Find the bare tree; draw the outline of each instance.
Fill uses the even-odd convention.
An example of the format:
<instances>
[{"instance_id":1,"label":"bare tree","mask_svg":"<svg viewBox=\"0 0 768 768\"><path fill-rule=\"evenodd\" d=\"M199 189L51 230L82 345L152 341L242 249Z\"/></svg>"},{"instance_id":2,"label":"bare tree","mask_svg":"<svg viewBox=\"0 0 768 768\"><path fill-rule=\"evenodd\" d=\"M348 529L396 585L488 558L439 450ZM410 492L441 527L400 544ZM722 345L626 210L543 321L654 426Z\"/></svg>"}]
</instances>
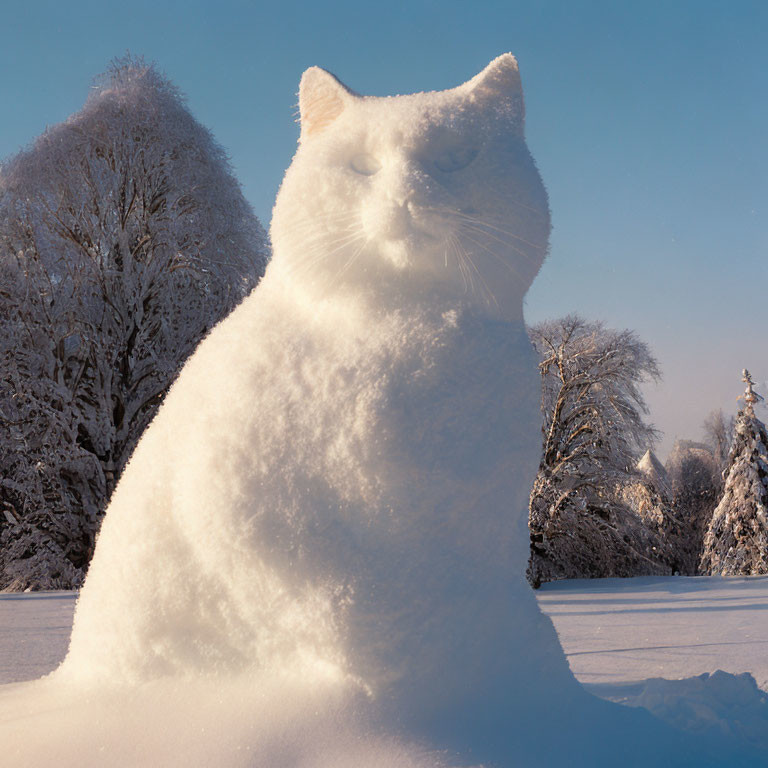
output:
<instances>
[{"instance_id":1,"label":"bare tree","mask_svg":"<svg viewBox=\"0 0 768 768\"><path fill-rule=\"evenodd\" d=\"M106 500L129 456L180 367L205 333L240 301L263 273L268 253L267 236L243 196L223 150L189 112L179 91L152 66L128 57L117 61L98 81L82 111L51 129L3 166L0 178L0 264L3 270L0 357L0 495L6 511L0 525L0 586L23 586L10 564L36 555L16 552L24 526L30 526L66 553L67 562L82 576ZM74 536L65 521L78 519ZM82 540L75 553L67 550L75 539Z\"/></svg>"},{"instance_id":2,"label":"bare tree","mask_svg":"<svg viewBox=\"0 0 768 768\"><path fill-rule=\"evenodd\" d=\"M677 440L667 459L666 467L671 489L671 500L675 518L680 522L683 535L678 537L678 560L684 563L683 572L694 574L698 573L707 528L724 489L724 473L727 468L730 449L734 437L735 419L719 409L712 411L702 424L705 437L704 443L687 440Z\"/></svg>"},{"instance_id":3,"label":"bare tree","mask_svg":"<svg viewBox=\"0 0 768 768\"><path fill-rule=\"evenodd\" d=\"M676 505L686 498L693 499L702 498L713 499L717 496L720 485L719 468L715 453L710 445L688 440L677 440L667 458L666 468L672 491L672 495Z\"/></svg>"},{"instance_id":4,"label":"bare tree","mask_svg":"<svg viewBox=\"0 0 768 768\"><path fill-rule=\"evenodd\" d=\"M735 418L731 416L726 416L720 408L712 411L702 424L706 442L711 449L719 473L724 472L727 467L730 448L733 441L735 429Z\"/></svg>"},{"instance_id":5,"label":"bare tree","mask_svg":"<svg viewBox=\"0 0 768 768\"><path fill-rule=\"evenodd\" d=\"M639 387L643 382L660 378L658 364L649 349L632 331L607 330L603 324L572 315L530 328L531 341L539 354L542 383L543 447L540 467L531 492L529 521L531 534L532 556L529 576L534 584L553 578L577 575L610 575L599 570L610 565L609 550L624 547L624 561L648 561L646 572L661 572L665 568L654 566L644 551L655 546L646 542L642 525L624 541L622 522L616 519L617 485L631 477L639 456L657 437L657 431L644 420L648 410ZM627 550L633 540L638 543L633 552ZM637 521L627 519L624 528Z\"/></svg>"},{"instance_id":6,"label":"bare tree","mask_svg":"<svg viewBox=\"0 0 768 768\"><path fill-rule=\"evenodd\" d=\"M692 564L692 573L697 573L702 549L705 530L722 490L722 478L718 463L711 447L705 444L687 440L677 440L667 458L666 467L672 490L672 504L675 514L682 524L685 535L681 541L680 547L687 564Z\"/></svg>"}]
</instances>

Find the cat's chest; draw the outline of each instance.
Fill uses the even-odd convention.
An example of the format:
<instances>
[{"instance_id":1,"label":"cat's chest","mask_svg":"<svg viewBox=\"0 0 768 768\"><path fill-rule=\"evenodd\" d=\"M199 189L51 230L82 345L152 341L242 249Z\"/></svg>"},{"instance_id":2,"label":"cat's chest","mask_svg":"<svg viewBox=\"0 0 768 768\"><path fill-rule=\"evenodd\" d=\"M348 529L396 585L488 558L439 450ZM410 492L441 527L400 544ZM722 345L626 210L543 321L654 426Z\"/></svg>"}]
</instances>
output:
<instances>
[{"instance_id":1,"label":"cat's chest","mask_svg":"<svg viewBox=\"0 0 768 768\"><path fill-rule=\"evenodd\" d=\"M534 432L537 412L537 383L533 358L525 333L518 328L448 312L391 316L364 330L347 326L331 331L326 323L299 328L287 343L277 345L251 373L250 388L259 395L254 422L263 449L302 455L305 462L327 477L365 473L382 478L393 463L461 475L483 470L521 430Z\"/></svg>"},{"instance_id":2,"label":"cat's chest","mask_svg":"<svg viewBox=\"0 0 768 768\"><path fill-rule=\"evenodd\" d=\"M238 503L232 508L245 519L274 520L277 527L289 526L294 513L307 523L337 518L342 509L389 510L404 506L437 509L471 489L486 487L522 456L525 464L535 460L538 435L538 385L534 357L523 328L448 311L400 313L377 317L375 322L348 313L304 314L262 302L258 317L234 318L233 324L248 323L211 336L186 379L199 388L193 398L208 403L196 413L166 414L174 429L169 445L194 444L199 448L185 460L185 484L213 476ZM227 353L229 338L253 338L253 348L246 355L234 343ZM220 363L226 351L227 363L214 367L206 357L210 351ZM180 404L192 400L188 396L175 398ZM271 498L269 508L260 502Z\"/></svg>"}]
</instances>

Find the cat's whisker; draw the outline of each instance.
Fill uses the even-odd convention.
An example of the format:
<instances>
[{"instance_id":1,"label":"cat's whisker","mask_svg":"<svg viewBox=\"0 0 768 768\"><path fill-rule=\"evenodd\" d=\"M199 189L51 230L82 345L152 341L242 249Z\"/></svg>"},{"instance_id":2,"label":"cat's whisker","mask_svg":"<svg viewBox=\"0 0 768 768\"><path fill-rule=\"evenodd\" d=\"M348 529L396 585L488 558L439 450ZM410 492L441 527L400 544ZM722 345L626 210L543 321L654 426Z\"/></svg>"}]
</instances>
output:
<instances>
[{"instance_id":1,"label":"cat's whisker","mask_svg":"<svg viewBox=\"0 0 768 768\"><path fill-rule=\"evenodd\" d=\"M500 307L493 292L477 267L469 251L461 246L464 253L469 263L474 270L481 284L481 289L482 287L498 310Z\"/></svg>"},{"instance_id":2,"label":"cat's whisker","mask_svg":"<svg viewBox=\"0 0 768 768\"><path fill-rule=\"evenodd\" d=\"M480 277L479 273L467 250L466 250L458 239L454 237L458 251L461 253L463 262L467 271L469 277L471 290L474 294L476 292L474 280L472 272L469 268L470 265L478 275ZM481 290L484 285L480 285Z\"/></svg>"},{"instance_id":3,"label":"cat's whisker","mask_svg":"<svg viewBox=\"0 0 768 768\"><path fill-rule=\"evenodd\" d=\"M343 266L340 271L336 274L331 282L331 285L335 284L354 263L363 251L370 239L365 238L363 242L352 255Z\"/></svg>"},{"instance_id":4,"label":"cat's whisker","mask_svg":"<svg viewBox=\"0 0 768 768\"><path fill-rule=\"evenodd\" d=\"M492 232L486 232L483 228L487 228L523 243L537 250L546 250L546 247L532 242L520 236L513 232L486 221L478 217L467 214L459 210L445 207L441 208L435 207L428 208L426 209L446 214L455 217L459 226L466 226L471 225L475 226L483 232L487 237L494 237L499 243L512 246L507 241L494 236ZM531 259L538 258L518 250L518 253Z\"/></svg>"},{"instance_id":5,"label":"cat's whisker","mask_svg":"<svg viewBox=\"0 0 768 768\"><path fill-rule=\"evenodd\" d=\"M548 216L548 213L544 213L539 209L525 204L517 200L509 199L505 199L505 201L520 208L532 213L542 219L546 220ZM463 213L460 209L444 206L440 208L436 207L429 207L425 206L425 209L440 210L444 210L448 212L456 212Z\"/></svg>"},{"instance_id":6,"label":"cat's whisker","mask_svg":"<svg viewBox=\"0 0 768 768\"><path fill-rule=\"evenodd\" d=\"M329 253L329 254L318 257L305 264L300 265L298 269L294 269L289 274L295 277L298 277L306 275L319 265L325 262L326 260L334 255L333 253Z\"/></svg>"},{"instance_id":7,"label":"cat's whisker","mask_svg":"<svg viewBox=\"0 0 768 768\"><path fill-rule=\"evenodd\" d=\"M284 238L291 243L292 250L296 252L300 252L308 247L328 245L360 230L361 228L360 222L353 219L345 224L341 224L332 228L332 230L314 231L312 229L300 230L293 230L285 235Z\"/></svg>"},{"instance_id":8,"label":"cat's whisker","mask_svg":"<svg viewBox=\"0 0 768 768\"><path fill-rule=\"evenodd\" d=\"M473 259L468 255L468 257L472 266L475 270L481 283L490 299L490 303L494 305L497 310L500 310L501 308L496 298L495 294L475 264Z\"/></svg>"},{"instance_id":9,"label":"cat's whisker","mask_svg":"<svg viewBox=\"0 0 768 768\"><path fill-rule=\"evenodd\" d=\"M323 218L322 223L326 232L332 229L332 225L345 222L352 219L359 218L359 212L355 211L343 211L338 213L326 214ZM316 216L304 216L292 223L290 231L294 231L297 228L304 228L309 227L314 228L318 228L318 220Z\"/></svg>"},{"instance_id":10,"label":"cat's whisker","mask_svg":"<svg viewBox=\"0 0 768 768\"><path fill-rule=\"evenodd\" d=\"M466 251L459 242L459 246L461 251L464 263L467 270L468 275L470 283L470 289L473 296L477 291L475 287L475 282L473 274L470 268L471 264L471 260L468 255Z\"/></svg>"},{"instance_id":11,"label":"cat's whisker","mask_svg":"<svg viewBox=\"0 0 768 768\"><path fill-rule=\"evenodd\" d=\"M306 256L297 263L292 266L288 272L289 275L296 276L304 274L317 264L324 261L353 244L363 236L362 232L358 232L345 238L332 249L329 251L324 247L320 247Z\"/></svg>"},{"instance_id":12,"label":"cat's whisker","mask_svg":"<svg viewBox=\"0 0 768 768\"><path fill-rule=\"evenodd\" d=\"M328 245L332 245L339 241L360 230L360 226L354 226L350 225L337 233L329 240L327 234L321 233L294 238L294 247L302 250L308 246L318 246L323 247Z\"/></svg>"},{"instance_id":13,"label":"cat's whisker","mask_svg":"<svg viewBox=\"0 0 768 768\"><path fill-rule=\"evenodd\" d=\"M464 282L464 288L466 293L466 282L462 268L461 257L459 252L456 246L456 243L453 238L449 238L451 249L456 261L456 265L458 270L461 277Z\"/></svg>"},{"instance_id":14,"label":"cat's whisker","mask_svg":"<svg viewBox=\"0 0 768 768\"><path fill-rule=\"evenodd\" d=\"M465 213L457 209L447 207L425 206L425 210L430 210L453 217L460 229L474 228L476 234L485 236L511 249L524 258L532 262L538 261L539 257L524 250L510 242L487 230L488 228L537 250L546 250L546 246L536 244L510 231L489 223L477 217Z\"/></svg>"},{"instance_id":15,"label":"cat's whisker","mask_svg":"<svg viewBox=\"0 0 768 768\"><path fill-rule=\"evenodd\" d=\"M520 280L524 279L522 273L506 260L504 259L488 247L467 235L464 236L471 242L484 250L510 271L514 275L516 279Z\"/></svg>"},{"instance_id":16,"label":"cat's whisker","mask_svg":"<svg viewBox=\"0 0 768 768\"><path fill-rule=\"evenodd\" d=\"M538 261L538 259L520 248L509 242L502 240L491 233L488 232L468 224L464 222L461 226L463 231L470 231L476 234L476 235L488 237L502 245L512 250L529 261Z\"/></svg>"},{"instance_id":17,"label":"cat's whisker","mask_svg":"<svg viewBox=\"0 0 768 768\"><path fill-rule=\"evenodd\" d=\"M295 247L304 247L307 245L313 245L317 243L324 245L332 244L337 241L345 238L352 234L362 231L362 227L357 223L353 223L343 228L339 228L332 233L324 232L320 232L303 235L298 235L293 238Z\"/></svg>"},{"instance_id":18,"label":"cat's whisker","mask_svg":"<svg viewBox=\"0 0 768 768\"><path fill-rule=\"evenodd\" d=\"M354 228L349 230L346 234L338 236L330 240L319 238L320 242L313 245L313 240L308 243L312 246L312 250L323 249L330 246L331 247L352 237L358 236L362 231L358 228ZM306 245L303 242L302 245Z\"/></svg>"},{"instance_id":19,"label":"cat's whisker","mask_svg":"<svg viewBox=\"0 0 768 768\"><path fill-rule=\"evenodd\" d=\"M480 227L489 228L514 239L524 243L529 246L538 250L546 250L545 247L532 242L510 231L487 222L477 217L470 216L458 212L457 217Z\"/></svg>"},{"instance_id":20,"label":"cat's whisker","mask_svg":"<svg viewBox=\"0 0 768 768\"><path fill-rule=\"evenodd\" d=\"M455 255L458 268L463 282L464 292L465 294L469 292L466 268L459 246L459 244L455 237L451 236L450 241L452 244Z\"/></svg>"},{"instance_id":21,"label":"cat's whisker","mask_svg":"<svg viewBox=\"0 0 768 768\"><path fill-rule=\"evenodd\" d=\"M359 236L351 236L338 244L335 249L329 252L324 248L317 248L307 253L290 268L290 274L297 274L304 270L304 268L308 268L322 261L355 241Z\"/></svg>"}]
</instances>

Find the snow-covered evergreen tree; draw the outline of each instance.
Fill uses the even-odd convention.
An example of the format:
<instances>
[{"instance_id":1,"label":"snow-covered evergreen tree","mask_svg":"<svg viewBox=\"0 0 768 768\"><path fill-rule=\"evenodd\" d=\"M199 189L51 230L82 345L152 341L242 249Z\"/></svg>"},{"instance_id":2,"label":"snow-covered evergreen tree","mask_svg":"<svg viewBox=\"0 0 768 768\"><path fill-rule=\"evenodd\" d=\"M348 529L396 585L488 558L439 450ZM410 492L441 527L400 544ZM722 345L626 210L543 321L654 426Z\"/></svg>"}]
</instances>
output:
<instances>
[{"instance_id":1,"label":"snow-covered evergreen tree","mask_svg":"<svg viewBox=\"0 0 768 768\"><path fill-rule=\"evenodd\" d=\"M649 448L641 458L636 467L637 471L644 476L646 482L653 486L662 498L668 499L670 495L669 479L665 468L658 458L653 450Z\"/></svg>"},{"instance_id":2,"label":"snow-covered evergreen tree","mask_svg":"<svg viewBox=\"0 0 768 768\"><path fill-rule=\"evenodd\" d=\"M754 405L763 398L755 392L750 373L745 369L743 379L747 385L744 397L745 405L737 417L733 442L729 458L723 495L713 514L704 538L704 547L699 571L704 574L737 575L755 575L768 574L768 438L765 425L755 416Z\"/></svg>"},{"instance_id":3,"label":"snow-covered evergreen tree","mask_svg":"<svg viewBox=\"0 0 768 768\"><path fill-rule=\"evenodd\" d=\"M252 288L264 270L268 252L266 234L242 194L223 150L189 112L179 91L155 67L130 57L117 61L97 83L82 110L61 124L51 127L29 147L4 164L0 178L0 590L76 586L89 562L104 505L135 445L182 364L203 336Z\"/></svg>"}]
</instances>

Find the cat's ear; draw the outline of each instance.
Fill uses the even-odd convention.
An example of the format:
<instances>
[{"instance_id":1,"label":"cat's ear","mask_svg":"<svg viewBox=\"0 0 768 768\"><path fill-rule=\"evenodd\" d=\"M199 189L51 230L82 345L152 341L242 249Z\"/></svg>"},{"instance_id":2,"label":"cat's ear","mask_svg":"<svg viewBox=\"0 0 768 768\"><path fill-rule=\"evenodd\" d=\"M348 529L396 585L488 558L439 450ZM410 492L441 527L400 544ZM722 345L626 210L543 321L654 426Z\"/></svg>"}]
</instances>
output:
<instances>
[{"instance_id":1,"label":"cat's ear","mask_svg":"<svg viewBox=\"0 0 768 768\"><path fill-rule=\"evenodd\" d=\"M493 60L478 74L462 86L469 97L470 101L484 108L499 108L510 117L512 122L522 135L524 127L524 107L522 87L517 60L511 53L505 53Z\"/></svg>"},{"instance_id":2,"label":"cat's ear","mask_svg":"<svg viewBox=\"0 0 768 768\"><path fill-rule=\"evenodd\" d=\"M302 140L308 136L321 130L333 122L343 111L351 99L355 98L356 94L349 89L333 75L320 67L314 66L306 70L302 76L299 89L299 103Z\"/></svg>"}]
</instances>

